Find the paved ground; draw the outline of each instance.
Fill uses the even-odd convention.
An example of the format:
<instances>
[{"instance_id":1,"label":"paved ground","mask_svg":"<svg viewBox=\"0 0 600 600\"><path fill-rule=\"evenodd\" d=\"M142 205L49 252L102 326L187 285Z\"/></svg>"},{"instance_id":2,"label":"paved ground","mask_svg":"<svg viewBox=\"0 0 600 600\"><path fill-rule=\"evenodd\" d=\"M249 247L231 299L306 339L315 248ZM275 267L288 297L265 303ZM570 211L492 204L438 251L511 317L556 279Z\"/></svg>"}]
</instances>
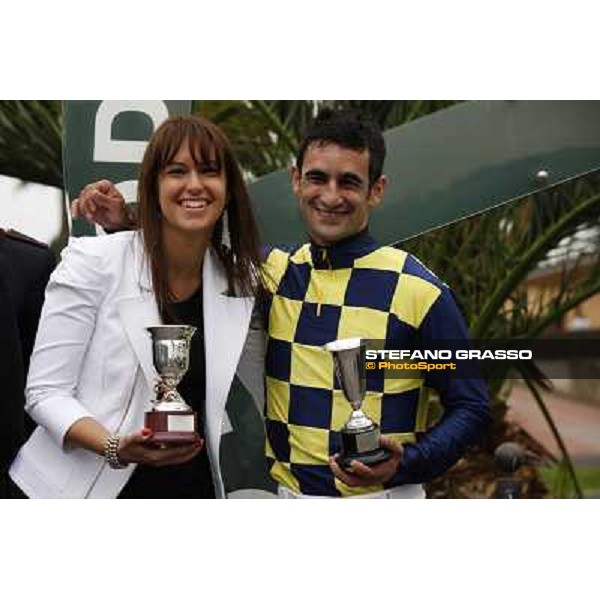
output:
<instances>
[{"instance_id":1,"label":"paved ground","mask_svg":"<svg viewBox=\"0 0 600 600\"><path fill-rule=\"evenodd\" d=\"M545 393L544 398L548 408L557 426L574 461L579 464L600 464L600 407L575 401L559 394ZM527 389L515 384L509 400L509 410L508 417L516 422L555 455L560 456L558 447L544 418L537 404Z\"/></svg>"}]
</instances>

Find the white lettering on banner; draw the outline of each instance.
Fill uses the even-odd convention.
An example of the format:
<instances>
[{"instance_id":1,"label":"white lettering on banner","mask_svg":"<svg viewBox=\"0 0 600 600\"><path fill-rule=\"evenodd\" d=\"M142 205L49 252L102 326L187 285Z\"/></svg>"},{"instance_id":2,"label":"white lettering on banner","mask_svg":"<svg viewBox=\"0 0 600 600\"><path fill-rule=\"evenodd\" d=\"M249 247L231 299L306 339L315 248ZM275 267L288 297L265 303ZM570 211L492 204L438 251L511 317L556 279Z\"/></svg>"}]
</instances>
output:
<instances>
[{"instance_id":1,"label":"white lettering on banner","mask_svg":"<svg viewBox=\"0 0 600 600\"><path fill-rule=\"evenodd\" d=\"M498 349L494 351L488 350L483 351L479 350L457 350L455 354L456 358L460 360L468 359L469 360L484 360L488 359L497 360L513 360L517 359L524 360L531 360L533 356L532 350L508 350Z\"/></svg>"},{"instance_id":2,"label":"white lettering on banner","mask_svg":"<svg viewBox=\"0 0 600 600\"><path fill-rule=\"evenodd\" d=\"M138 184L137 180L127 180L115 184L115 186L121 194L127 203L132 203L137 201L137 192Z\"/></svg>"},{"instance_id":3,"label":"white lettering on banner","mask_svg":"<svg viewBox=\"0 0 600 600\"><path fill-rule=\"evenodd\" d=\"M392 360L401 360L405 359L412 360L450 360L452 357L452 352L449 350L425 350L422 352L418 350L366 350L366 360L376 360L380 358Z\"/></svg>"},{"instance_id":4,"label":"white lettering on banner","mask_svg":"<svg viewBox=\"0 0 600 600\"><path fill-rule=\"evenodd\" d=\"M426 350L422 351L418 350L366 350L366 359L371 361L380 359L397 360L452 360L452 351L448 350ZM465 360L484 360L488 359L495 360L531 360L533 356L532 350L495 349L497 350L457 350L454 354L456 359Z\"/></svg>"},{"instance_id":5,"label":"white lettering on banner","mask_svg":"<svg viewBox=\"0 0 600 600\"><path fill-rule=\"evenodd\" d=\"M142 161L147 141L113 140L111 134L113 122L117 115L129 111L139 112L147 115L151 118L155 130L169 116L166 104L162 101L103 101L100 105L96 114L95 124L93 161L98 162L137 163Z\"/></svg>"}]
</instances>

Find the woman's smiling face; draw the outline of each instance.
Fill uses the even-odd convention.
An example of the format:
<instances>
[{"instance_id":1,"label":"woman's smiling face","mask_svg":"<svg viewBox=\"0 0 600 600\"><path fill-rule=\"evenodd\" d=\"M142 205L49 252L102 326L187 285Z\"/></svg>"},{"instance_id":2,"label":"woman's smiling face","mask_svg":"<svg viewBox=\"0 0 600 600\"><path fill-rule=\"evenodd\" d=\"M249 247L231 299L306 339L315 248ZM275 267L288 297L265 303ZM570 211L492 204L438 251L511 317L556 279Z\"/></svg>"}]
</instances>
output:
<instances>
[{"instance_id":1,"label":"woman's smiling face","mask_svg":"<svg viewBox=\"0 0 600 600\"><path fill-rule=\"evenodd\" d=\"M192 233L203 232L210 238L215 225L225 209L227 193L224 170L216 161L216 152L209 162L197 164L186 139L173 157L164 167L159 174L158 191L163 231L176 230L182 233Z\"/></svg>"}]
</instances>

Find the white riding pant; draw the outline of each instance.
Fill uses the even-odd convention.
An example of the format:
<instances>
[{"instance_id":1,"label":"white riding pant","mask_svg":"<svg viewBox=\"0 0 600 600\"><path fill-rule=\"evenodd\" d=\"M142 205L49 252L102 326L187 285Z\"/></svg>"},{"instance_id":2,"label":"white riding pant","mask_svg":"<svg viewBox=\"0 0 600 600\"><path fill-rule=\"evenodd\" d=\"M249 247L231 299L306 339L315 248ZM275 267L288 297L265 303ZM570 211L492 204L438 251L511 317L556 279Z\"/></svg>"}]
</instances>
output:
<instances>
[{"instance_id":1,"label":"white riding pant","mask_svg":"<svg viewBox=\"0 0 600 600\"><path fill-rule=\"evenodd\" d=\"M422 485L416 484L409 484L373 493L345 497L341 499L425 499L425 492ZM284 499L334 499L337 497L331 496L324 496L308 495L295 492L285 487L280 485L278 489L278 497Z\"/></svg>"}]
</instances>

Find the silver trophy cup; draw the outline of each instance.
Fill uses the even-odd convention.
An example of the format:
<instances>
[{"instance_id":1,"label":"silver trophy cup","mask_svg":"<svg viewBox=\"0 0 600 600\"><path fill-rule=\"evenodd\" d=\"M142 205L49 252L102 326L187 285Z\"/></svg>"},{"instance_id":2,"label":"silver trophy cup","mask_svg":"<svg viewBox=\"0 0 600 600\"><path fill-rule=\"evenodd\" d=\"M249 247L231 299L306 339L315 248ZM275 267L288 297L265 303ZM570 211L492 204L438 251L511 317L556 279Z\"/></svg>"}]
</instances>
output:
<instances>
[{"instance_id":1,"label":"silver trophy cup","mask_svg":"<svg viewBox=\"0 0 600 600\"><path fill-rule=\"evenodd\" d=\"M361 409L364 400L366 388L365 361L365 350L366 344L359 338L352 338L330 342L325 345L325 349L331 352L333 356L335 371L343 392L352 409L351 417L341 430L342 449L337 459L338 464L344 469L349 469L352 461L357 460L366 465L374 465L388 459L391 455L388 451L380 447L379 443L380 429Z\"/></svg>"},{"instance_id":2,"label":"silver trophy cup","mask_svg":"<svg viewBox=\"0 0 600 600\"><path fill-rule=\"evenodd\" d=\"M161 443L191 443L197 439L197 415L179 394L176 388L188 370L191 339L197 328L186 325L161 325L147 328L152 337L153 363L160 378L155 385L156 397L152 399L153 409L145 413L145 426L153 430L154 434L152 440Z\"/></svg>"}]
</instances>

